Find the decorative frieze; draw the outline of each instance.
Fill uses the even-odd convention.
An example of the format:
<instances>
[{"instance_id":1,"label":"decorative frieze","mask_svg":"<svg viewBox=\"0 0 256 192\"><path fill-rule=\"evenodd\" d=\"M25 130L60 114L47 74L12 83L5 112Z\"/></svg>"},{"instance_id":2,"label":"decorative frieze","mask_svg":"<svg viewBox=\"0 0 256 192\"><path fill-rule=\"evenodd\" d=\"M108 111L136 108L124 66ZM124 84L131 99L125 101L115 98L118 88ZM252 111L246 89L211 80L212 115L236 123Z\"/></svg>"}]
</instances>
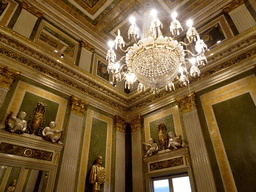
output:
<instances>
[{"instance_id":1,"label":"decorative frieze","mask_svg":"<svg viewBox=\"0 0 256 192\"><path fill-rule=\"evenodd\" d=\"M10 89L11 84L19 77L20 72L16 72L11 70L6 66L4 67L0 67L0 87L8 89Z\"/></svg>"},{"instance_id":2,"label":"decorative frieze","mask_svg":"<svg viewBox=\"0 0 256 192\"><path fill-rule=\"evenodd\" d=\"M71 109L70 107L71 112L76 114L80 116L84 116L86 110L89 104L89 102L87 102L74 96L73 94L70 99L71 105Z\"/></svg>"},{"instance_id":3,"label":"decorative frieze","mask_svg":"<svg viewBox=\"0 0 256 192\"><path fill-rule=\"evenodd\" d=\"M223 8L224 12L228 13L233 10L240 6L241 5L246 1L244 0L233 0L235 1L231 1L231 3L230 3Z\"/></svg>"},{"instance_id":4,"label":"decorative frieze","mask_svg":"<svg viewBox=\"0 0 256 192\"><path fill-rule=\"evenodd\" d=\"M21 7L30 13L39 18L42 18L43 17L43 13L39 10L30 4L26 1L24 1L21 3Z\"/></svg>"},{"instance_id":5,"label":"decorative frieze","mask_svg":"<svg viewBox=\"0 0 256 192\"><path fill-rule=\"evenodd\" d=\"M163 169L174 167L182 165L184 165L183 157L177 157L179 158L175 158L167 160L151 163L150 162L149 168L150 166L150 171L154 171L158 170Z\"/></svg>"},{"instance_id":6,"label":"decorative frieze","mask_svg":"<svg viewBox=\"0 0 256 192\"><path fill-rule=\"evenodd\" d=\"M126 123L125 119L117 115L115 117L115 126L117 131L120 131L124 133L126 132Z\"/></svg>"},{"instance_id":7,"label":"decorative frieze","mask_svg":"<svg viewBox=\"0 0 256 192\"><path fill-rule=\"evenodd\" d=\"M42 150L25 147L2 142L0 145L0 153L4 153L12 155L20 156L37 159L41 160L52 161L53 153L53 152L44 151Z\"/></svg>"},{"instance_id":8,"label":"decorative frieze","mask_svg":"<svg viewBox=\"0 0 256 192\"><path fill-rule=\"evenodd\" d=\"M191 111L195 109L196 109L196 96L194 92L192 93L191 94L181 98L177 99L176 100L183 114Z\"/></svg>"},{"instance_id":9,"label":"decorative frieze","mask_svg":"<svg viewBox=\"0 0 256 192\"><path fill-rule=\"evenodd\" d=\"M137 116L130 121L129 120L131 127L131 131L132 133L142 129L142 119L141 115L139 115Z\"/></svg>"},{"instance_id":10,"label":"decorative frieze","mask_svg":"<svg viewBox=\"0 0 256 192\"><path fill-rule=\"evenodd\" d=\"M95 47L90 44L87 42L83 40L82 42L81 40L81 46L87 50L93 53L95 51Z\"/></svg>"}]
</instances>

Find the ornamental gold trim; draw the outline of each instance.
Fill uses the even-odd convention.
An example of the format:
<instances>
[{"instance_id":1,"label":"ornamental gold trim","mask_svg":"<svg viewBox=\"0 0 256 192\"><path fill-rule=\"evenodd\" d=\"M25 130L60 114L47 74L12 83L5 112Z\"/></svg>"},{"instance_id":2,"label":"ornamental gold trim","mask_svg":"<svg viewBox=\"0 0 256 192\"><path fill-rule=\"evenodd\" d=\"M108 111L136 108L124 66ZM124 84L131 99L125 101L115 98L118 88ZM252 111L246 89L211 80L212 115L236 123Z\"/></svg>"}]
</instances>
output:
<instances>
[{"instance_id":1,"label":"ornamental gold trim","mask_svg":"<svg viewBox=\"0 0 256 192\"><path fill-rule=\"evenodd\" d=\"M85 112L89 104L89 102L87 102L74 96L73 94L70 99L71 105L71 109L70 107L71 112L78 115L83 117L85 114Z\"/></svg>"},{"instance_id":2,"label":"ornamental gold trim","mask_svg":"<svg viewBox=\"0 0 256 192\"><path fill-rule=\"evenodd\" d=\"M43 13L39 10L30 4L26 1L24 1L21 3L21 7L30 13L39 18L42 18L43 17Z\"/></svg>"},{"instance_id":3,"label":"ornamental gold trim","mask_svg":"<svg viewBox=\"0 0 256 192\"><path fill-rule=\"evenodd\" d=\"M192 93L191 94L186 96L179 99L176 99L176 101L178 104L183 114L191 111L195 109L196 109L196 96L194 92Z\"/></svg>"},{"instance_id":4,"label":"ornamental gold trim","mask_svg":"<svg viewBox=\"0 0 256 192\"><path fill-rule=\"evenodd\" d=\"M115 117L115 124L116 130L124 133L126 132L126 123L125 119L117 115Z\"/></svg>"},{"instance_id":5,"label":"ornamental gold trim","mask_svg":"<svg viewBox=\"0 0 256 192\"><path fill-rule=\"evenodd\" d=\"M89 51L93 53L95 51L95 47L93 46L89 43L83 40L82 42L81 40L81 47L82 47Z\"/></svg>"},{"instance_id":6,"label":"ornamental gold trim","mask_svg":"<svg viewBox=\"0 0 256 192\"><path fill-rule=\"evenodd\" d=\"M135 117L130 121L129 121L131 128L131 133L138 131L142 129L142 120L143 120L141 116L142 115L139 115Z\"/></svg>"},{"instance_id":7,"label":"ornamental gold trim","mask_svg":"<svg viewBox=\"0 0 256 192\"><path fill-rule=\"evenodd\" d=\"M235 0L233 1L224 7L223 10L225 13L228 13L235 9L241 5L246 1L244 0Z\"/></svg>"},{"instance_id":8,"label":"ornamental gold trim","mask_svg":"<svg viewBox=\"0 0 256 192\"><path fill-rule=\"evenodd\" d=\"M6 66L2 67L0 67L0 87L8 89L10 89L11 84L19 77L20 73L21 72L16 72L11 70Z\"/></svg>"}]
</instances>

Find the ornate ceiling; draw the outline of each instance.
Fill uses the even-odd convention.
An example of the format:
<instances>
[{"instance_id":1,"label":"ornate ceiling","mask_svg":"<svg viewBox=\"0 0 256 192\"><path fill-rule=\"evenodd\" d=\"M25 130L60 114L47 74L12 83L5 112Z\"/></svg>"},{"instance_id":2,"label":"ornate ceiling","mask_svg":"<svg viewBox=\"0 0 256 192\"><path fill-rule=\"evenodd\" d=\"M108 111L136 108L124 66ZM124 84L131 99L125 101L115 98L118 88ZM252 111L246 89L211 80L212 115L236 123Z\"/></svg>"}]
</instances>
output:
<instances>
[{"instance_id":1,"label":"ornate ceiling","mask_svg":"<svg viewBox=\"0 0 256 192\"><path fill-rule=\"evenodd\" d=\"M123 37L127 37L127 31L130 24L128 17L132 15L137 18L137 23L140 29L142 28L142 20L143 12L147 7L150 1L148 0L38 0L34 1L30 0L30 2L37 5L37 6L46 16L54 18L58 22L67 23L66 27L70 26L74 30L79 30L81 35L86 35L87 39L86 40L94 42L104 49L101 51L106 52L106 42L110 39L114 39L118 29L120 29ZM222 8L232 1L230 0L155 0L151 0L158 11L158 15L160 19L165 27L163 30L164 35L169 34L169 27L171 19L170 16L171 12L175 10L179 13L178 18L182 23L189 18L191 18L195 20L197 26L200 26L200 23L209 20L222 11ZM124 40L128 43L128 39Z\"/></svg>"}]
</instances>

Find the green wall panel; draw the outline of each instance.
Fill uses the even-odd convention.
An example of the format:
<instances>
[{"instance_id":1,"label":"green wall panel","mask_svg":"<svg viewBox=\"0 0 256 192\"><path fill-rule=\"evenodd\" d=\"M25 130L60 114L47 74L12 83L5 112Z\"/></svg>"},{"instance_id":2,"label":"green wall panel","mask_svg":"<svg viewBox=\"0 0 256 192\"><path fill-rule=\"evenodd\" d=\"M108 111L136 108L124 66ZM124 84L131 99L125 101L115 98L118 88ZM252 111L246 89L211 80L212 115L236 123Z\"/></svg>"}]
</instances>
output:
<instances>
[{"instance_id":1,"label":"green wall panel","mask_svg":"<svg viewBox=\"0 0 256 192\"><path fill-rule=\"evenodd\" d=\"M90 145L88 161L88 169L86 170L90 170L90 169L93 164L93 163L97 157L97 156L101 156L103 157L103 161L102 164L105 168L105 162L106 148L107 130L107 123L98 119L94 118L92 120L92 127L91 132Z\"/></svg>"},{"instance_id":2,"label":"green wall panel","mask_svg":"<svg viewBox=\"0 0 256 192\"><path fill-rule=\"evenodd\" d=\"M171 113L170 115L163 117L154 121L150 122L150 132L151 136L157 144L158 140L158 130L157 125L162 123L166 126L167 132L167 133L171 131L174 132L175 132L174 125L173 115Z\"/></svg>"},{"instance_id":3,"label":"green wall panel","mask_svg":"<svg viewBox=\"0 0 256 192\"><path fill-rule=\"evenodd\" d=\"M226 101L213 105L213 109L223 142L233 174L238 191L255 192L256 190L256 173L255 175L256 158L256 107L249 92Z\"/></svg>"},{"instance_id":4,"label":"green wall panel","mask_svg":"<svg viewBox=\"0 0 256 192\"><path fill-rule=\"evenodd\" d=\"M25 118L25 119L28 123L28 121L31 115L33 115L33 114L38 102L41 102L47 105L44 117L45 117L45 122L44 126L48 126L51 121L55 121L59 105L58 103L54 102L36 95L29 92L26 92L24 97L20 108L19 111L25 111L27 114Z\"/></svg>"}]
</instances>

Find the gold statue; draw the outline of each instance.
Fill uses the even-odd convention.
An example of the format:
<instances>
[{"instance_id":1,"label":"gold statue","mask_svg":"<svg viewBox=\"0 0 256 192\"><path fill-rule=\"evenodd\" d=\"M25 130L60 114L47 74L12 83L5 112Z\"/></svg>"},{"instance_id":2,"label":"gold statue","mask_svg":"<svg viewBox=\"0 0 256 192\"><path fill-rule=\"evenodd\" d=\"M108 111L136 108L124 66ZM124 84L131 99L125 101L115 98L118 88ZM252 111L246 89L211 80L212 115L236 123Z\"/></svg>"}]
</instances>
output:
<instances>
[{"instance_id":1,"label":"gold statue","mask_svg":"<svg viewBox=\"0 0 256 192\"><path fill-rule=\"evenodd\" d=\"M89 181L93 184L93 188L92 192L100 192L100 185L104 183L106 178L105 169L105 168L101 166L102 164L102 156L98 156L96 159L96 164L92 166L90 174Z\"/></svg>"},{"instance_id":2,"label":"gold statue","mask_svg":"<svg viewBox=\"0 0 256 192\"><path fill-rule=\"evenodd\" d=\"M14 192L16 187L17 181L18 180L14 180L11 185L7 188L6 192Z\"/></svg>"},{"instance_id":3,"label":"gold statue","mask_svg":"<svg viewBox=\"0 0 256 192\"><path fill-rule=\"evenodd\" d=\"M158 152L158 145L155 143L154 142L153 138L150 138L149 140L149 144L145 143L143 143L146 147L147 152L146 153L145 157L149 156L153 156L151 155Z\"/></svg>"},{"instance_id":4,"label":"gold statue","mask_svg":"<svg viewBox=\"0 0 256 192\"><path fill-rule=\"evenodd\" d=\"M158 142L160 146L160 150L165 150L167 148L168 140L166 129L166 127L162 122L161 124L157 125L158 129Z\"/></svg>"},{"instance_id":5,"label":"gold statue","mask_svg":"<svg viewBox=\"0 0 256 192\"><path fill-rule=\"evenodd\" d=\"M23 111L19 112L16 118L13 114L13 112L10 112L10 113L7 117L5 121L5 123L6 129L13 133L16 132L20 134L20 133L24 133L26 131L27 127L27 123L24 119L26 115L27 114Z\"/></svg>"}]
</instances>

